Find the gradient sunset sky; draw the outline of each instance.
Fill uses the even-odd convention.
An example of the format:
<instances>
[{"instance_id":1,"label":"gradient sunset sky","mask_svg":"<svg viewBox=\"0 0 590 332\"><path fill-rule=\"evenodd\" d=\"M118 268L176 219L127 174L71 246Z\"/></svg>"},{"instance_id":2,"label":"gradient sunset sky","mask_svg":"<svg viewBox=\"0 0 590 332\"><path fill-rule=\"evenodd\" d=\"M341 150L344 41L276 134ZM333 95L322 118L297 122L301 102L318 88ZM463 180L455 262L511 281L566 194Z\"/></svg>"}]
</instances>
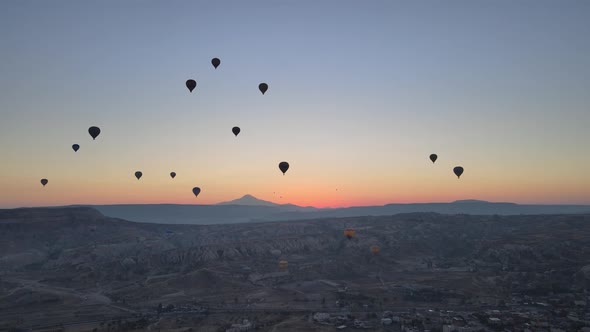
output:
<instances>
[{"instance_id":1,"label":"gradient sunset sky","mask_svg":"<svg viewBox=\"0 0 590 332\"><path fill-rule=\"evenodd\" d=\"M482 1L344 1L275 1L60 1L1 0L0 6L0 207L128 203L212 204L249 194L273 202L326 207L412 202L442 202L464 199L534 203L590 204L590 1ZM100 126L102 134L94 142L86 130L91 126ZM283 159L292 166L284 177L277 167ZM199 83L192 94L184 84L191 77ZM458 164L466 171L459 180L451 171ZM257 90L261 81L270 84L265 96ZM216 71L210 62L214 56L222 60ZM203 190L197 199L190 191L195 185ZM242 128L237 139L230 130L234 125ZM427 157L434 152L440 157L434 165ZM138 169L144 173L140 182L133 175ZM82 146L76 154L70 147L75 142ZM40 178L48 178L49 184L42 188ZM174 180L168 176L172 170L178 174Z\"/></svg>"}]
</instances>

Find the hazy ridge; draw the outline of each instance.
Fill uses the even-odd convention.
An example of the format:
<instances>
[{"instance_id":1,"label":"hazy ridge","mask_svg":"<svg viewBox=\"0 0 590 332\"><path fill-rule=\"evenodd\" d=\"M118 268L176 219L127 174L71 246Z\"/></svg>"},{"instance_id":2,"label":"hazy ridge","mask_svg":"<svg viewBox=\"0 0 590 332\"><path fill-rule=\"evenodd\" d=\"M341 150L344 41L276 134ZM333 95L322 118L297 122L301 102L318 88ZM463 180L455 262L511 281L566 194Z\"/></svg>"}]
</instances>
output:
<instances>
[{"instance_id":1,"label":"hazy ridge","mask_svg":"<svg viewBox=\"0 0 590 332\"><path fill-rule=\"evenodd\" d=\"M142 204L96 205L91 206L107 216L134 221L173 224L215 224L272 221L342 217L375 216L383 216L404 213L421 213L428 212L444 214L501 215L571 214L590 213L590 205L524 205L502 202L497 203L475 200L462 200L449 203L424 203L402 204L389 204L381 206L365 206L341 208L325 208L303 207L290 204L278 204L257 199L249 194L237 200L211 205Z\"/></svg>"}]
</instances>

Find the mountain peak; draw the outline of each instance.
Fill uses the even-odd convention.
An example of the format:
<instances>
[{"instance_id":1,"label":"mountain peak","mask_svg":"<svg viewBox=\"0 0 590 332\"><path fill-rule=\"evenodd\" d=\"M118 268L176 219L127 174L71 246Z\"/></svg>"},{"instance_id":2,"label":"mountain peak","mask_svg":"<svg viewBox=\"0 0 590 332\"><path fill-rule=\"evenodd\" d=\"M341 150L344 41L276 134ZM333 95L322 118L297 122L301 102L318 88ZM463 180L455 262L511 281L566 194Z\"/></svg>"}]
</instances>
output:
<instances>
[{"instance_id":1,"label":"mountain peak","mask_svg":"<svg viewBox=\"0 0 590 332\"><path fill-rule=\"evenodd\" d=\"M259 199L249 194L247 194L241 197L241 198L225 202L218 203L217 205L237 205L258 206L278 206L280 205L272 202Z\"/></svg>"},{"instance_id":2,"label":"mountain peak","mask_svg":"<svg viewBox=\"0 0 590 332\"><path fill-rule=\"evenodd\" d=\"M490 202L482 200L470 199L466 199L464 200L457 200L452 203L458 204L475 203L484 204L489 204Z\"/></svg>"}]
</instances>

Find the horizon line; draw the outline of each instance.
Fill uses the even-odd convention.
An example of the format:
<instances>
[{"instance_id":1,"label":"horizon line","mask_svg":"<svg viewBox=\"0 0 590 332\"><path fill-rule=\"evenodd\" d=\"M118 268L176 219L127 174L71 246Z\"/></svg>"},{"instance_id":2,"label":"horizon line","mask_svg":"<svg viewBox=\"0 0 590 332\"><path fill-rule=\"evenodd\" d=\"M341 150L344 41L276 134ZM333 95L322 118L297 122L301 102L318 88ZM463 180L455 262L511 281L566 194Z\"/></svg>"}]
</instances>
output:
<instances>
[{"instance_id":1,"label":"horizon line","mask_svg":"<svg viewBox=\"0 0 590 332\"><path fill-rule=\"evenodd\" d=\"M335 207L319 207L310 205L304 206L298 205L291 203L277 203L259 199L251 195L249 195L260 201L276 204L276 207L280 207L288 205L304 208L327 209L341 209L365 207L380 207L390 205L406 205L429 204L451 204L465 202L496 204L532 205L539 206L590 206L590 204L576 204L570 203L566 204L562 203L522 203L503 201L497 201L497 202L475 199L461 199L452 201L440 202L413 202L399 203L393 202L380 205L354 205ZM88 207L99 206L110 206L133 205L162 205L185 206L244 206L269 207L275 207L273 206L240 204L226 204L235 200L230 201L223 201L215 203L205 204L168 203L116 203L104 204L80 203L64 205L60 204L55 205L33 206L0 207L0 209L4 209L8 210L13 209L40 208Z\"/></svg>"}]
</instances>

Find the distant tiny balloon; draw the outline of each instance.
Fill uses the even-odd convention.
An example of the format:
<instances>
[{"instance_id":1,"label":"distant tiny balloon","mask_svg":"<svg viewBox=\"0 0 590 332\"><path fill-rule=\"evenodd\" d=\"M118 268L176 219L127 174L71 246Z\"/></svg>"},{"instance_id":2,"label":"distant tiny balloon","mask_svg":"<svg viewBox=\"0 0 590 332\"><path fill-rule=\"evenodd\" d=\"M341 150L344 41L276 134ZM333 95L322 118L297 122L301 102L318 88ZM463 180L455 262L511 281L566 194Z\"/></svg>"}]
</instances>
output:
<instances>
[{"instance_id":1,"label":"distant tiny balloon","mask_svg":"<svg viewBox=\"0 0 590 332\"><path fill-rule=\"evenodd\" d=\"M233 134L237 137L240 132L241 131L239 127L233 127L232 130Z\"/></svg>"},{"instance_id":2,"label":"distant tiny balloon","mask_svg":"<svg viewBox=\"0 0 590 332\"><path fill-rule=\"evenodd\" d=\"M197 84L195 80L191 79L190 79L186 81L186 86L189 90L192 94L192 92L195 88Z\"/></svg>"},{"instance_id":3,"label":"distant tiny balloon","mask_svg":"<svg viewBox=\"0 0 590 332\"><path fill-rule=\"evenodd\" d=\"M284 161L279 163L279 168L283 174L284 175L289 168L289 163Z\"/></svg>"},{"instance_id":4,"label":"distant tiny balloon","mask_svg":"<svg viewBox=\"0 0 590 332\"><path fill-rule=\"evenodd\" d=\"M279 261L279 267L280 271L285 271L288 267L288 261L284 260L280 260L282 261Z\"/></svg>"},{"instance_id":5,"label":"distant tiny balloon","mask_svg":"<svg viewBox=\"0 0 590 332\"><path fill-rule=\"evenodd\" d=\"M437 159L438 158L436 154L431 154L429 158L430 158L430 160L434 163Z\"/></svg>"},{"instance_id":6,"label":"distant tiny balloon","mask_svg":"<svg viewBox=\"0 0 590 332\"><path fill-rule=\"evenodd\" d=\"M344 234L349 240L353 238L355 235L356 231L352 228L346 228L344 232Z\"/></svg>"},{"instance_id":7,"label":"distant tiny balloon","mask_svg":"<svg viewBox=\"0 0 590 332\"><path fill-rule=\"evenodd\" d=\"M264 96L265 93L268 89L268 84L264 83L260 83L259 85L259 89Z\"/></svg>"},{"instance_id":8,"label":"distant tiny balloon","mask_svg":"<svg viewBox=\"0 0 590 332\"><path fill-rule=\"evenodd\" d=\"M380 251L380 247L376 245L374 245L370 247L371 252L373 255L377 255Z\"/></svg>"},{"instance_id":9,"label":"distant tiny balloon","mask_svg":"<svg viewBox=\"0 0 590 332\"><path fill-rule=\"evenodd\" d=\"M192 191L196 198L197 196L198 198L199 193L200 195L201 189L198 187L194 187L192 190Z\"/></svg>"},{"instance_id":10,"label":"distant tiny balloon","mask_svg":"<svg viewBox=\"0 0 590 332\"><path fill-rule=\"evenodd\" d=\"M94 140L98 137L101 131L100 128L96 127L97 126L93 126L88 129L88 131L89 133L93 139Z\"/></svg>"},{"instance_id":11,"label":"distant tiny balloon","mask_svg":"<svg viewBox=\"0 0 590 332\"><path fill-rule=\"evenodd\" d=\"M141 171L137 171L136 173L135 171L135 176L138 180L142 177L142 173Z\"/></svg>"},{"instance_id":12,"label":"distant tiny balloon","mask_svg":"<svg viewBox=\"0 0 590 332\"><path fill-rule=\"evenodd\" d=\"M211 61L211 62L215 69L217 69L217 68L220 64L221 62L219 58L213 58Z\"/></svg>"},{"instance_id":13,"label":"distant tiny balloon","mask_svg":"<svg viewBox=\"0 0 590 332\"><path fill-rule=\"evenodd\" d=\"M81 147L77 144L73 144L72 147L72 148L76 153L79 149Z\"/></svg>"},{"instance_id":14,"label":"distant tiny balloon","mask_svg":"<svg viewBox=\"0 0 590 332\"><path fill-rule=\"evenodd\" d=\"M48 182L48 180L46 179L41 179L41 181L40 181L43 186L45 186Z\"/></svg>"},{"instance_id":15,"label":"distant tiny balloon","mask_svg":"<svg viewBox=\"0 0 590 332\"><path fill-rule=\"evenodd\" d=\"M176 175L176 173L175 172L171 172L170 175L172 179L174 179Z\"/></svg>"},{"instance_id":16,"label":"distant tiny balloon","mask_svg":"<svg viewBox=\"0 0 590 332\"><path fill-rule=\"evenodd\" d=\"M459 177L463 174L464 170L463 167L459 166L455 167L454 167L453 171L455 175L459 178L461 178Z\"/></svg>"}]
</instances>

